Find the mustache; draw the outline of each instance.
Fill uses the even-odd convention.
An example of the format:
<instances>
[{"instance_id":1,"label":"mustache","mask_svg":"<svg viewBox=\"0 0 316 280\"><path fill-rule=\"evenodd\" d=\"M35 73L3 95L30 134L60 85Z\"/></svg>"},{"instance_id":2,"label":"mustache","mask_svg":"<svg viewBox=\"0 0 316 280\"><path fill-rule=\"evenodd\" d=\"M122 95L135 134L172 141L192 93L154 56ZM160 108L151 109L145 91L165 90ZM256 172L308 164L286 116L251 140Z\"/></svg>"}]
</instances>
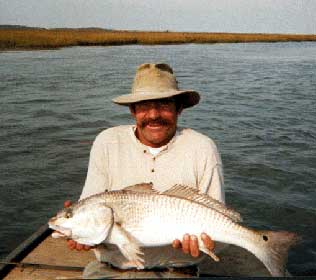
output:
<instances>
[{"instance_id":1,"label":"mustache","mask_svg":"<svg viewBox=\"0 0 316 280\"><path fill-rule=\"evenodd\" d=\"M144 119L140 124L141 127L143 128L148 125L153 125L157 124L165 126L171 125L171 122L160 117L159 118L153 119Z\"/></svg>"}]
</instances>

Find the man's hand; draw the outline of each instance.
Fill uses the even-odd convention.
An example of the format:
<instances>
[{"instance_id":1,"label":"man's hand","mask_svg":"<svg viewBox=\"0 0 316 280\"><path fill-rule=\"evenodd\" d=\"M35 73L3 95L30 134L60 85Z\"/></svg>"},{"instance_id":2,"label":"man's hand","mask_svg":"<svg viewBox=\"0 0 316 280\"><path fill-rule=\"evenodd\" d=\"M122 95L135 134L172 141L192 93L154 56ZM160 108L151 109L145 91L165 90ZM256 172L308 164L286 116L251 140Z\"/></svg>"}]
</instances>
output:
<instances>
[{"instance_id":1,"label":"man's hand","mask_svg":"<svg viewBox=\"0 0 316 280\"><path fill-rule=\"evenodd\" d=\"M87 251L91 249L92 247L88 245L84 245L79 243L75 241L70 239L70 240L67 241L67 245L69 249L74 250L74 249L78 251L82 251L83 250Z\"/></svg>"},{"instance_id":2,"label":"man's hand","mask_svg":"<svg viewBox=\"0 0 316 280\"><path fill-rule=\"evenodd\" d=\"M69 239L71 240L67 240L67 245L69 249L73 250L75 249L79 251L86 250L86 251L91 249L93 247L86 245L84 245L76 242L76 241ZM73 203L69 200L68 200L64 202L64 207L66 208L71 206L72 204Z\"/></svg>"},{"instance_id":3,"label":"man's hand","mask_svg":"<svg viewBox=\"0 0 316 280\"><path fill-rule=\"evenodd\" d=\"M174 240L172 244L173 248L177 249L182 248L182 250L185 254L189 254L193 257L198 257L200 254L200 252L198 244L198 240L197 236L193 235L185 234L183 238L182 243L179 239ZM206 248L211 251L213 250L215 246L214 241L205 233L201 233L201 238Z\"/></svg>"}]
</instances>

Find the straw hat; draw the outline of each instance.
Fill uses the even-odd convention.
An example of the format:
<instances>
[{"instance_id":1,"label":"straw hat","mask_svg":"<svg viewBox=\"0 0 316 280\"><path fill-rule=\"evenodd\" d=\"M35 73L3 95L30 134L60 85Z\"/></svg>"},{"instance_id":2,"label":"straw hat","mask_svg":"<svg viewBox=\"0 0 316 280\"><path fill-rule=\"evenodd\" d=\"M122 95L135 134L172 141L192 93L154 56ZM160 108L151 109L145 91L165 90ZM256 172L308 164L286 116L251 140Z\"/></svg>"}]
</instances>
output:
<instances>
[{"instance_id":1,"label":"straw hat","mask_svg":"<svg viewBox=\"0 0 316 280\"><path fill-rule=\"evenodd\" d=\"M200 95L196 91L188 90L179 90L176 79L170 66L166 64L143 64L138 67L134 81L131 94L122 95L112 100L114 103L127 106L133 103L140 102L140 101L158 99L167 98L175 96L178 96L181 101L184 108L192 107L198 103L200 99Z\"/></svg>"}]
</instances>

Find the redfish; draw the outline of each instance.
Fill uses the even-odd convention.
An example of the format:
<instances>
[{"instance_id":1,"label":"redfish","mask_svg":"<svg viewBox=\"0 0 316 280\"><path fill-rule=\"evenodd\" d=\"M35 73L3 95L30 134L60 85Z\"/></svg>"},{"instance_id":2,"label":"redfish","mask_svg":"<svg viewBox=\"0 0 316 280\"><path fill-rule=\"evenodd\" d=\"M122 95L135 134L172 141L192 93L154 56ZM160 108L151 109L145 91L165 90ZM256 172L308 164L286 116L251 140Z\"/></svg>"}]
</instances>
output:
<instances>
[{"instance_id":1,"label":"redfish","mask_svg":"<svg viewBox=\"0 0 316 280\"><path fill-rule=\"evenodd\" d=\"M200 250L210 256L216 261L220 260L214 253L204 246L200 236L203 232L209 235L213 240L242 247L256 256L266 267L273 276L284 276L288 252L289 248L297 242L298 238L296 234L284 231L254 230L241 225L241 218L238 212L228 208L223 204L204 194L200 194L197 190L185 186L177 185L162 193L155 191L149 183L131 186L119 191L111 191L97 194L77 202L70 207L62 210L54 217L49 220L49 227L57 231L54 236L70 238L80 243L92 246L104 243L116 244L126 259L129 267L144 268L144 258L142 247L155 247L170 244L176 239L182 240L184 233L194 234L197 236Z\"/></svg>"}]
</instances>

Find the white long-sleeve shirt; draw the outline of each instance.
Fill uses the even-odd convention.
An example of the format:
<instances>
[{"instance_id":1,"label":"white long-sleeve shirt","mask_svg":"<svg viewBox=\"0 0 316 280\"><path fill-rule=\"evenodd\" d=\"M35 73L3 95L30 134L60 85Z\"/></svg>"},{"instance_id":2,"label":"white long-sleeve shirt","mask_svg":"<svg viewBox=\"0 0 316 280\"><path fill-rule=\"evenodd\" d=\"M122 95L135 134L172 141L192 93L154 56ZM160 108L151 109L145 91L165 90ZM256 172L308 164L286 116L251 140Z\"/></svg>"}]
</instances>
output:
<instances>
[{"instance_id":1,"label":"white long-sleeve shirt","mask_svg":"<svg viewBox=\"0 0 316 280\"><path fill-rule=\"evenodd\" d=\"M160 191L166 190L177 184L181 184L198 189L201 193L205 193L218 200L224 202L223 178L222 163L218 152L216 146L212 140L206 136L191 129L184 129L178 132L176 136L155 156L150 153L150 149L139 141L134 134L135 127L131 125L125 125L111 128L103 131L96 137L91 150L87 178L80 199L107 190L118 190L128 186L140 183L152 183L154 188Z\"/></svg>"},{"instance_id":2,"label":"white long-sleeve shirt","mask_svg":"<svg viewBox=\"0 0 316 280\"><path fill-rule=\"evenodd\" d=\"M102 132L96 137L91 150L87 178L80 199L108 190L118 190L128 186L140 183L152 183L154 189L161 191L167 190L176 184L181 184L198 189L201 193L205 193L220 201L225 202L223 183L222 163L215 144L210 138L191 129L184 129L178 132L167 145L163 147L159 153L154 155L150 152L150 148L142 144L135 136L135 126L126 125L111 128ZM193 258L170 246L144 248L145 267L170 266L183 266L200 262L202 258ZM126 260L116 247L109 245L106 250L97 252L103 262L109 262L118 267Z\"/></svg>"}]
</instances>

